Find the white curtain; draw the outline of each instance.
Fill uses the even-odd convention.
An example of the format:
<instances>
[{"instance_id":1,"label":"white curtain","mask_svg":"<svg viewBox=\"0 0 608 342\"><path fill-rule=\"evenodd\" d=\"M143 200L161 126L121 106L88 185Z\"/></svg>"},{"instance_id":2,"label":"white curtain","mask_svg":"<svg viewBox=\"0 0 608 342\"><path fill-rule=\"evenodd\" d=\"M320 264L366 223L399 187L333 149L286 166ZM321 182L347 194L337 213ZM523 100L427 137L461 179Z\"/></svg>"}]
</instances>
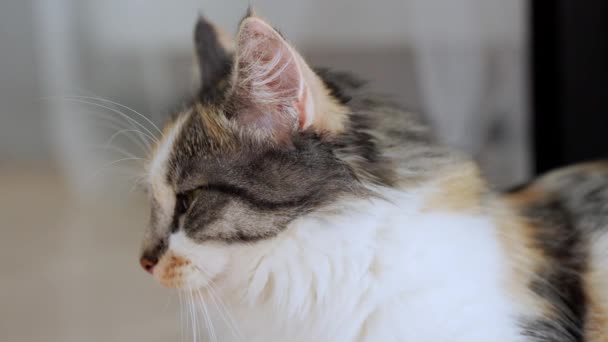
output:
<instances>
[{"instance_id":1,"label":"white curtain","mask_svg":"<svg viewBox=\"0 0 608 342\"><path fill-rule=\"evenodd\" d=\"M529 174L529 148L526 106L525 47L525 1L519 0L407 0L408 32L411 36L416 58L416 71L424 105L439 136L445 143L461 148L477 158L496 185L501 186L519 182L527 178Z\"/></svg>"}]
</instances>

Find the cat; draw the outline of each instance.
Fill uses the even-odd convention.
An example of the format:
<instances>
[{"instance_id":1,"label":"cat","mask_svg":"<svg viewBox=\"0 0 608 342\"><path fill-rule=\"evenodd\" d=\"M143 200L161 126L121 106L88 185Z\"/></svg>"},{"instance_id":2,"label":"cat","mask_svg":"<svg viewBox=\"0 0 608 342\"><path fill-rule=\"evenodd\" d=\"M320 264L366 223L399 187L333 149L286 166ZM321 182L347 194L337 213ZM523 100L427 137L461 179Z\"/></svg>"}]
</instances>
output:
<instances>
[{"instance_id":1,"label":"cat","mask_svg":"<svg viewBox=\"0 0 608 342\"><path fill-rule=\"evenodd\" d=\"M350 74L312 68L285 38L265 20L250 11L241 21L235 42L201 16L195 28L195 43L201 89L192 100L168 120L159 143L151 150L145 176L151 204L150 223L143 242L141 265L165 286L178 289L205 305L207 332L198 336L221 341L608 341L608 162L589 163L557 171L513 192L502 194L490 190L472 159L439 144L419 118L382 97L369 94L363 82Z\"/></svg>"}]
</instances>

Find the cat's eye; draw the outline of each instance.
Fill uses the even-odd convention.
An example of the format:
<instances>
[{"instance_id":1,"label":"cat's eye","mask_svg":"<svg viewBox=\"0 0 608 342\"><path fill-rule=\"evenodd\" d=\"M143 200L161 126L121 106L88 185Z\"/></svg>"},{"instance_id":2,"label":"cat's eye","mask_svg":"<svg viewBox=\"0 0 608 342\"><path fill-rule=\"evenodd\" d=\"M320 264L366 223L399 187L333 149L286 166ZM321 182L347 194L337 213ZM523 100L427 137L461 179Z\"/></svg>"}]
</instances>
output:
<instances>
[{"instance_id":1,"label":"cat's eye","mask_svg":"<svg viewBox=\"0 0 608 342\"><path fill-rule=\"evenodd\" d=\"M187 191L177 194L176 199L176 211L179 213L185 213L192 205L198 196L200 192L200 188Z\"/></svg>"}]
</instances>

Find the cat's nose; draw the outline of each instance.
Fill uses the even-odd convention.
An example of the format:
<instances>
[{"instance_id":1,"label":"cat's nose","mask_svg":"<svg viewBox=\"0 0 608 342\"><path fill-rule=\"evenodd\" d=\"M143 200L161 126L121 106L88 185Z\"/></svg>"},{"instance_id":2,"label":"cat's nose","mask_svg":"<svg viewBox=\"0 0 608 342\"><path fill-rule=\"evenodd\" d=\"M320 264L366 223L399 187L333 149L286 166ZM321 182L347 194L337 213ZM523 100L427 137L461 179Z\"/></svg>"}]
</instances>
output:
<instances>
[{"instance_id":1,"label":"cat's nose","mask_svg":"<svg viewBox=\"0 0 608 342\"><path fill-rule=\"evenodd\" d=\"M140 256L140 264L144 270L152 274L155 267L164 253L166 249L166 245L165 240L159 239L160 240L150 239L145 241L145 245Z\"/></svg>"},{"instance_id":2,"label":"cat's nose","mask_svg":"<svg viewBox=\"0 0 608 342\"><path fill-rule=\"evenodd\" d=\"M151 275L153 272L154 267L157 263L157 260L153 260L153 258L145 257L147 256L142 256L140 259L140 263L143 269L150 273Z\"/></svg>"}]
</instances>

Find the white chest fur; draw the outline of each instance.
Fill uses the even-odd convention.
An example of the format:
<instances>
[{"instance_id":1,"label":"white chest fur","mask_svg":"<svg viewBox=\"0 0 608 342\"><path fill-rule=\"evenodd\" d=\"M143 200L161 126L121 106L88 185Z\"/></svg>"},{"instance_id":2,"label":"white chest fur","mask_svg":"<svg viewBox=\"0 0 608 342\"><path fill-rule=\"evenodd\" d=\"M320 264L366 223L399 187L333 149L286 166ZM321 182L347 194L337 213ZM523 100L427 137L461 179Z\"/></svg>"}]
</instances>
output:
<instances>
[{"instance_id":1,"label":"white chest fur","mask_svg":"<svg viewBox=\"0 0 608 342\"><path fill-rule=\"evenodd\" d=\"M248 245L231 245L216 252L229 255L228 270L222 285L218 282L215 294L222 298L234 320L234 324L227 324L213 298L206 299L218 341L468 341L519 341L516 310L505 290L506 259L501 249L494 224L487 217L452 213L424 212L413 194L391 194L392 201L375 200L350 203L351 208L336 214L311 216L293 223L290 228L276 238Z\"/></svg>"}]
</instances>

